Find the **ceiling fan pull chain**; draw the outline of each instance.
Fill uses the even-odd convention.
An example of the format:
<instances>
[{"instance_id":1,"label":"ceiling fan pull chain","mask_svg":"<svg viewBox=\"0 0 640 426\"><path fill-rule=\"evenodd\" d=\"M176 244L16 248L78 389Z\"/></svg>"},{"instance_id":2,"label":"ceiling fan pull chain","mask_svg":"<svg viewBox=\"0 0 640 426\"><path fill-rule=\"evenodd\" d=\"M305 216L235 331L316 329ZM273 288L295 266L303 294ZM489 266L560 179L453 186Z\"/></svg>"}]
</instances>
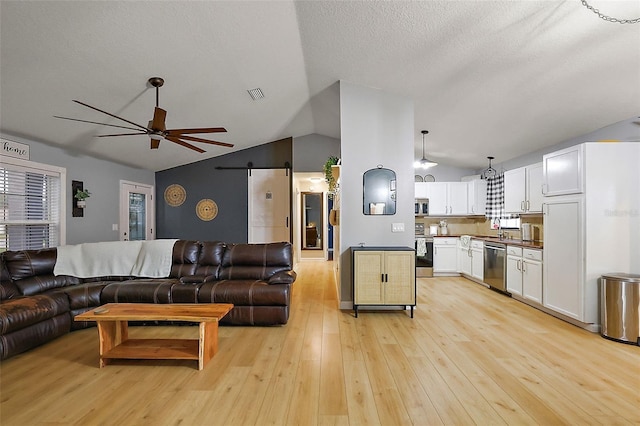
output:
<instances>
[{"instance_id":1,"label":"ceiling fan pull chain","mask_svg":"<svg viewBox=\"0 0 640 426\"><path fill-rule=\"evenodd\" d=\"M594 13L600 18L606 21L619 23L622 24L634 24L640 22L640 18L632 19L620 19L603 14L599 10L588 4L586 0L581 0L581 2L586 8L590 10Z\"/></svg>"}]
</instances>

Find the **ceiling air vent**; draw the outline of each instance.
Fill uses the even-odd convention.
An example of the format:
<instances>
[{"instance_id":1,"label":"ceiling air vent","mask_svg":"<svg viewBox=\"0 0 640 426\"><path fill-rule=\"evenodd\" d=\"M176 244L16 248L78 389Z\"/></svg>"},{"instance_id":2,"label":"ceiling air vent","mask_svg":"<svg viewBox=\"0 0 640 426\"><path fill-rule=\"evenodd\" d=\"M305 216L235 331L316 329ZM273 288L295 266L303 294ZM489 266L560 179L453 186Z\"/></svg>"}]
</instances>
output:
<instances>
[{"instance_id":1,"label":"ceiling air vent","mask_svg":"<svg viewBox=\"0 0 640 426\"><path fill-rule=\"evenodd\" d=\"M257 88L248 90L247 91L253 100L257 100L261 99L265 97L264 94L260 88Z\"/></svg>"}]
</instances>

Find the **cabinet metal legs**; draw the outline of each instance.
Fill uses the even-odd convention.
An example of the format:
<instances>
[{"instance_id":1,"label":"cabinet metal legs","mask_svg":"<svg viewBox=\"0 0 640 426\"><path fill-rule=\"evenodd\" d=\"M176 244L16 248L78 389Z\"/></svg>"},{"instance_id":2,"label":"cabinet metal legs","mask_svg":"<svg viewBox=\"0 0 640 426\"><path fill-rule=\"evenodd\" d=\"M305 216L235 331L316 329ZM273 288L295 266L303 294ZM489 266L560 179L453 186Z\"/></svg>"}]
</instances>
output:
<instances>
[{"instance_id":1,"label":"cabinet metal legs","mask_svg":"<svg viewBox=\"0 0 640 426\"><path fill-rule=\"evenodd\" d=\"M408 308L410 308L410 317L413 318L414 318L414 311L415 305L405 305L405 309ZM358 311L359 305L353 305L354 312L355 318L358 318Z\"/></svg>"}]
</instances>

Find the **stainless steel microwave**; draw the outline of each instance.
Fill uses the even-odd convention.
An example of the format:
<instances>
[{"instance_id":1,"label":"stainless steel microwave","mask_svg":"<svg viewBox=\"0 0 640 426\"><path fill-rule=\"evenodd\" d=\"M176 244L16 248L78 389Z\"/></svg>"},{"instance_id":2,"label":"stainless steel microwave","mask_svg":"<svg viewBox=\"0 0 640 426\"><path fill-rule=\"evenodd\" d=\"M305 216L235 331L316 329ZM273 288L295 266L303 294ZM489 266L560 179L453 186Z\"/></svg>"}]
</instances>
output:
<instances>
[{"instance_id":1,"label":"stainless steel microwave","mask_svg":"<svg viewBox=\"0 0 640 426\"><path fill-rule=\"evenodd\" d=\"M416 199L415 202L415 215L418 216L427 216L429 213L429 200L427 199Z\"/></svg>"}]
</instances>

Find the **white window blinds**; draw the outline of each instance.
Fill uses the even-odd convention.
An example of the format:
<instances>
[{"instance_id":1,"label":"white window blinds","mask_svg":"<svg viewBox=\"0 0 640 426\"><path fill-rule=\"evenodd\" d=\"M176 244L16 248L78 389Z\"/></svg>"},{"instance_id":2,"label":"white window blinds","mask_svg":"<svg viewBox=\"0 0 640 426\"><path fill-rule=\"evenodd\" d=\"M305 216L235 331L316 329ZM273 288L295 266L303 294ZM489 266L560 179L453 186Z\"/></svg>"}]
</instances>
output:
<instances>
[{"instance_id":1,"label":"white window blinds","mask_svg":"<svg viewBox=\"0 0 640 426\"><path fill-rule=\"evenodd\" d=\"M16 159L4 158L0 162L0 251L11 250L36 249L57 246L64 243L63 208L63 187L66 173L65 169Z\"/></svg>"}]
</instances>

